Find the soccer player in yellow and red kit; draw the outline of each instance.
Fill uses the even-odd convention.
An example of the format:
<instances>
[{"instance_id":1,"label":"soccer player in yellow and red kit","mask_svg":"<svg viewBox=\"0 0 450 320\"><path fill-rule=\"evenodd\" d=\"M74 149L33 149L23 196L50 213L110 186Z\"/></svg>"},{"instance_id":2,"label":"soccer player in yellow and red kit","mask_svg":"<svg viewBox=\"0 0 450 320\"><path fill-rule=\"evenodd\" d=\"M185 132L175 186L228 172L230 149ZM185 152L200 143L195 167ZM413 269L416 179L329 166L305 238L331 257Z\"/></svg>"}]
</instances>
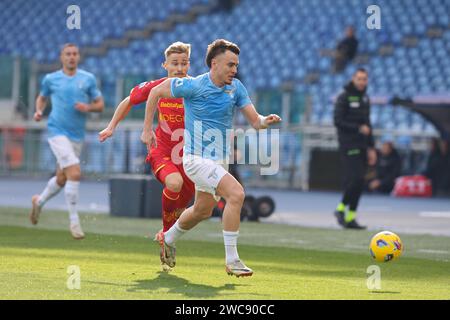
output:
<instances>
[{"instance_id":1,"label":"soccer player in yellow and red kit","mask_svg":"<svg viewBox=\"0 0 450 320\"><path fill-rule=\"evenodd\" d=\"M149 150L146 162L151 164L154 175L164 186L162 197L162 204L163 232L167 231L175 222L193 198L195 194L194 184L185 174L182 162L184 122L184 106L182 98L159 99L158 105L159 119L156 131L156 146ZM151 90L167 78L163 78L158 80L145 82L132 89L129 96L120 103L107 127L99 133L99 140L102 142L112 136L116 127L125 117L133 106L145 102L149 95ZM165 52L166 61L162 64L168 73L169 78L186 78L189 67L190 45L181 42L177 42L170 45Z\"/></svg>"}]
</instances>

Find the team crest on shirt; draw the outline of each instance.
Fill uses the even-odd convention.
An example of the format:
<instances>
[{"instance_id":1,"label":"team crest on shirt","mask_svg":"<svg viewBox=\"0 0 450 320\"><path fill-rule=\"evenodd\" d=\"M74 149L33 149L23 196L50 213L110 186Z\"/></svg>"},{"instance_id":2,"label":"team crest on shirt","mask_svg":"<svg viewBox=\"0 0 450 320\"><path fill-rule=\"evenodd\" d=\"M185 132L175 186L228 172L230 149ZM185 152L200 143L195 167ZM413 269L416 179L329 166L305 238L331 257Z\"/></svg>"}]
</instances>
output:
<instances>
[{"instance_id":1,"label":"team crest on shirt","mask_svg":"<svg viewBox=\"0 0 450 320\"><path fill-rule=\"evenodd\" d=\"M224 91L227 95L228 93L231 98L234 98L235 90L235 89L232 89L228 90L224 90Z\"/></svg>"},{"instance_id":2,"label":"team crest on shirt","mask_svg":"<svg viewBox=\"0 0 450 320\"><path fill-rule=\"evenodd\" d=\"M175 83L175 87L179 87L179 86L183 85L183 79L177 79Z\"/></svg>"},{"instance_id":3,"label":"team crest on shirt","mask_svg":"<svg viewBox=\"0 0 450 320\"><path fill-rule=\"evenodd\" d=\"M357 96L351 96L348 98L349 102L351 108L359 108L360 106L360 98Z\"/></svg>"}]
</instances>

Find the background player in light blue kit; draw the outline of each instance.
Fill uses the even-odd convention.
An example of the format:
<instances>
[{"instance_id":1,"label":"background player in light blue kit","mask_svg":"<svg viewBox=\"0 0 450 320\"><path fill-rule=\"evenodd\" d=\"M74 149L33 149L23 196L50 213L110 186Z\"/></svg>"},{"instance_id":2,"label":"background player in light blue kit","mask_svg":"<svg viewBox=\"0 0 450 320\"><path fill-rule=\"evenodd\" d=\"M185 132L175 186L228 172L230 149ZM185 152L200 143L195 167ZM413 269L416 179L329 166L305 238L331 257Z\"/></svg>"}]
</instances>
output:
<instances>
[{"instance_id":1,"label":"background player in light blue kit","mask_svg":"<svg viewBox=\"0 0 450 320\"><path fill-rule=\"evenodd\" d=\"M175 267L175 243L177 239L200 222L210 217L217 201L222 197L227 201L223 215L223 233L226 257L226 270L228 274L239 276L251 276L254 272L240 260L237 250L237 241L240 223L240 214L245 195L243 188L238 181L227 172L228 167L226 163L230 153L230 148L227 137L232 126L233 115L236 108L242 112L254 129L262 129L281 121L279 115L270 115L266 117L259 115L250 100L247 91L241 82L236 78L240 50L238 46L220 38L208 46L206 62L211 71L195 78L178 78L168 79L152 90L147 101L146 116L141 140L150 148L155 142L155 137L152 129L153 119L158 99L166 97L184 98L185 108L185 142L183 160L183 165L187 175L195 183L196 196L194 205L183 212L178 221L166 233L159 233L158 239L162 248L166 262L171 267ZM212 140L210 134L215 136Z\"/></svg>"},{"instance_id":2,"label":"background player in light blue kit","mask_svg":"<svg viewBox=\"0 0 450 320\"><path fill-rule=\"evenodd\" d=\"M44 204L64 187L65 196L70 216L70 229L72 236L76 239L85 238L81 227L77 210L77 206L81 173L80 164L80 156L85 133L86 118L88 112L101 112L104 108L104 102L101 94L97 87L95 78L91 73L77 69L80 59L79 48L73 44L67 44L62 48L60 57L63 69L46 75L42 81L41 90L36 102L36 111L34 115L34 121L41 121L49 97L51 101L52 108L48 121L48 140L50 147L56 158L57 162L56 175L50 179L42 193L32 197L32 207L30 218L32 224L38 224L40 212Z\"/></svg>"}]
</instances>

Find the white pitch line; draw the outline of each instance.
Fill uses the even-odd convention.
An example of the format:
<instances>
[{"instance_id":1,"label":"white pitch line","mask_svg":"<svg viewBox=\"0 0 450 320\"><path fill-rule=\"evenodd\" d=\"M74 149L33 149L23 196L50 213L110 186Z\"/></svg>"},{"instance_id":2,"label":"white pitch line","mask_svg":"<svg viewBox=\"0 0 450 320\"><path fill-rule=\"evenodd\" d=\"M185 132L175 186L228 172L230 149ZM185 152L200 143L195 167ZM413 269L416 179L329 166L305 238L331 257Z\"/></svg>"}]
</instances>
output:
<instances>
[{"instance_id":1,"label":"white pitch line","mask_svg":"<svg viewBox=\"0 0 450 320\"><path fill-rule=\"evenodd\" d=\"M439 254L448 254L449 252L450 251L441 250L425 249L419 249L418 252L426 253Z\"/></svg>"},{"instance_id":2,"label":"white pitch line","mask_svg":"<svg viewBox=\"0 0 450 320\"><path fill-rule=\"evenodd\" d=\"M449 218L450 220L450 211L425 211L419 213L419 216L425 218Z\"/></svg>"}]
</instances>

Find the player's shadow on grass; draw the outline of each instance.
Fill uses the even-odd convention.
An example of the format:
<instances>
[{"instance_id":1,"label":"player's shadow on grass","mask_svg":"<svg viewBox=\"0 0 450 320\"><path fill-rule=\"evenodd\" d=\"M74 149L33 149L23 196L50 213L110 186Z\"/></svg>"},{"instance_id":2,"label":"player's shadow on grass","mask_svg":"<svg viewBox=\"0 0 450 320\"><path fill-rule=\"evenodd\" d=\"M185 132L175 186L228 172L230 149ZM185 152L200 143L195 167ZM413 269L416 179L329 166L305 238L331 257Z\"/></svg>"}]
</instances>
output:
<instances>
[{"instance_id":1,"label":"player's shadow on grass","mask_svg":"<svg viewBox=\"0 0 450 320\"><path fill-rule=\"evenodd\" d=\"M155 279L147 279L135 281L134 286L126 291L133 292L137 292L148 291L153 293L157 290L165 288L169 289L168 294L180 294L192 298L213 298L217 296L240 294L232 292L237 289L235 287L246 286L242 284L236 284L228 283L218 287L208 285L193 283L185 279L169 273L162 272L160 271ZM256 296L257 294L252 294Z\"/></svg>"},{"instance_id":2,"label":"player's shadow on grass","mask_svg":"<svg viewBox=\"0 0 450 320\"><path fill-rule=\"evenodd\" d=\"M370 294L401 294L401 292L391 291L369 291Z\"/></svg>"}]
</instances>

